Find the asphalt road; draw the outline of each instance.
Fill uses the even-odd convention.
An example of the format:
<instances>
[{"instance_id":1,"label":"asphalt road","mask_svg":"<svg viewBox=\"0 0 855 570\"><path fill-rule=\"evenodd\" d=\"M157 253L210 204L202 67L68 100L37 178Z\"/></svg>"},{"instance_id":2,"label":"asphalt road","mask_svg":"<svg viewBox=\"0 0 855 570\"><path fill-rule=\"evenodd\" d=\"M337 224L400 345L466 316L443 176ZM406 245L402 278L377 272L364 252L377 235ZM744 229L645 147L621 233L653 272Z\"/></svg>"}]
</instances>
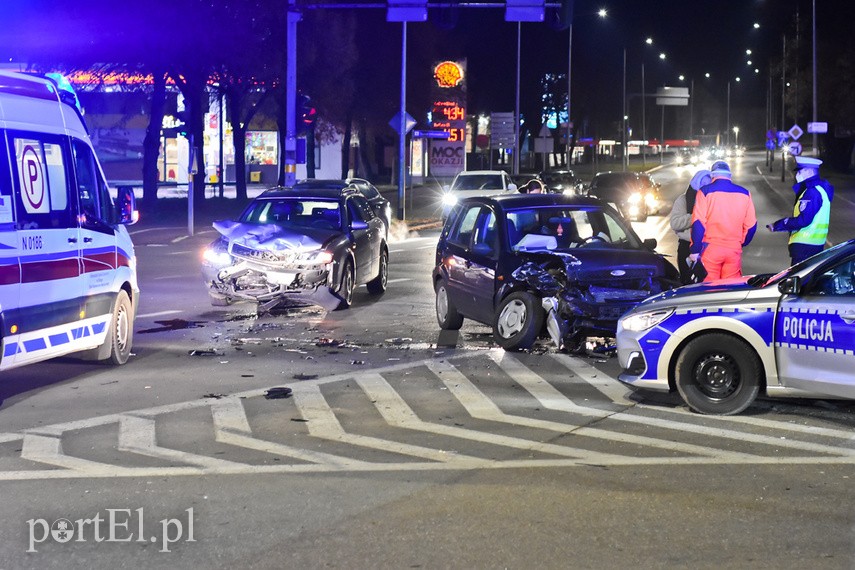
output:
<instances>
[{"instance_id":1,"label":"asphalt road","mask_svg":"<svg viewBox=\"0 0 855 570\"><path fill-rule=\"evenodd\" d=\"M849 402L759 400L742 415L728 419L691 414L677 397L629 392L615 380L619 371L615 359L595 354L570 358L543 344L526 353L507 354L492 345L489 328L467 322L458 334L438 333L429 277L438 230L426 228L391 245L390 286L380 299L358 290L351 310L329 313L310 307L293 307L259 317L250 305L210 308L198 272L200 249L215 235L207 228L187 239L184 226L135 226L142 295L132 359L121 368L62 359L4 373L0 386L0 489L4 512L0 526L0 568L148 567L369 568L600 568L625 567L768 568L851 568L855 562L853 499L855 410ZM733 163L735 180L751 189L762 225L791 210L791 191L750 157ZM745 272L778 271L788 262L783 236L760 231L745 253ZM852 189L838 186L830 240L836 242L852 235ZM677 249L665 215L634 226L642 238L655 237L664 253ZM654 172L669 200L684 189L692 172L668 167ZM288 399L267 399L266 390L282 386L294 390Z\"/></svg>"}]
</instances>

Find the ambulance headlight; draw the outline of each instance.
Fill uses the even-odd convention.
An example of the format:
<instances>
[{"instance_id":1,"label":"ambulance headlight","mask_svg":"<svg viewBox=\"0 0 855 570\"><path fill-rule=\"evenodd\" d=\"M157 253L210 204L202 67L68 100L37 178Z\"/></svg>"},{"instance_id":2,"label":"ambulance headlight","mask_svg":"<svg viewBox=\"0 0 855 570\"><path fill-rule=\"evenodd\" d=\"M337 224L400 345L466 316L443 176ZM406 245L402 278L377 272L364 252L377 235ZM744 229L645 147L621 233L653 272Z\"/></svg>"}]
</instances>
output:
<instances>
[{"instance_id":1,"label":"ambulance headlight","mask_svg":"<svg viewBox=\"0 0 855 570\"><path fill-rule=\"evenodd\" d=\"M649 329L661 323L674 313L674 308L638 313L627 316L620 320L620 326L625 330L637 332Z\"/></svg>"}]
</instances>

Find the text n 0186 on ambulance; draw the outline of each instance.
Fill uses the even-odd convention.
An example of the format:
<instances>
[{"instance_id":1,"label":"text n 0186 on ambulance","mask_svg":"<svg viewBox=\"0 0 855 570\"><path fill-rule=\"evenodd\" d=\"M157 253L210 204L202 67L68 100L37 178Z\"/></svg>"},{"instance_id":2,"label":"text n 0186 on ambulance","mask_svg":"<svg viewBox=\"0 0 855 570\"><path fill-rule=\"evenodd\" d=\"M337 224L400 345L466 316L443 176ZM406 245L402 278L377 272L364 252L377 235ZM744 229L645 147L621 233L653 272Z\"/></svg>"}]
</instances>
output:
<instances>
[{"instance_id":1,"label":"text n 0186 on ambulance","mask_svg":"<svg viewBox=\"0 0 855 570\"><path fill-rule=\"evenodd\" d=\"M838 398L855 399L855 239L826 250L775 275L759 275L745 278L686 286L650 297L619 319L617 334L618 359L623 370L618 379L632 388L679 392L692 410L708 414L736 414L748 407L758 394L807 398Z\"/></svg>"},{"instance_id":2,"label":"text n 0186 on ambulance","mask_svg":"<svg viewBox=\"0 0 855 570\"><path fill-rule=\"evenodd\" d=\"M55 79L0 71L0 336L0 371L72 353L87 359L109 360L116 364L126 363L131 350L134 317L139 295L134 248L126 226L137 220L132 190L122 187L114 204L78 107L76 95Z\"/></svg>"}]
</instances>

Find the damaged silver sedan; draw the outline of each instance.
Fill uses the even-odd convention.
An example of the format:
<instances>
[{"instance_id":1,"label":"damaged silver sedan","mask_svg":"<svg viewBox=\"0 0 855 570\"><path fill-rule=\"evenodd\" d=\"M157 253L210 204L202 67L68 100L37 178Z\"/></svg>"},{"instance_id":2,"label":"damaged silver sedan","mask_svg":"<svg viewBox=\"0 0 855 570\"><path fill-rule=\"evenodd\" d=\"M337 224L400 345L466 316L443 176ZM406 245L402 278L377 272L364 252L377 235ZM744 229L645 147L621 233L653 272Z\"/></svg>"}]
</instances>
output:
<instances>
[{"instance_id":1,"label":"damaged silver sedan","mask_svg":"<svg viewBox=\"0 0 855 570\"><path fill-rule=\"evenodd\" d=\"M548 335L558 347L574 352L584 350L588 338L614 338L619 317L649 296L679 285L677 269L655 250L655 240L642 241L613 209L598 199L556 194L535 194L471 198L462 201L450 215L438 242L433 278L436 295L436 313L440 329L459 330L465 318L492 326L495 342L507 350L529 349L538 337Z\"/></svg>"},{"instance_id":2,"label":"damaged silver sedan","mask_svg":"<svg viewBox=\"0 0 855 570\"><path fill-rule=\"evenodd\" d=\"M388 250L384 221L377 217L364 197L349 189L313 189L309 191L283 188L265 191L248 206L237 220L219 221L213 224L221 236L209 245L203 253L202 271L213 306L223 306L238 300L257 302L260 310L270 310L287 299L319 305L329 310L347 308L352 304L354 287L365 283L370 294L381 294L386 290L388 271Z\"/></svg>"}]
</instances>

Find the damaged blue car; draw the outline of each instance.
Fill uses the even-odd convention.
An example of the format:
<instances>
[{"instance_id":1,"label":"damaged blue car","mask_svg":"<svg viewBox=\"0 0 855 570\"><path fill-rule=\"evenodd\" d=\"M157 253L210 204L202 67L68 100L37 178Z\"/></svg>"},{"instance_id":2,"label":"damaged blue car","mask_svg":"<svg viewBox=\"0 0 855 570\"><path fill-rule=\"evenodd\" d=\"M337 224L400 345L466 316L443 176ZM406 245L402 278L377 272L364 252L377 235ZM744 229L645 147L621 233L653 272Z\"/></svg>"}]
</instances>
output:
<instances>
[{"instance_id":1,"label":"damaged blue car","mask_svg":"<svg viewBox=\"0 0 855 570\"><path fill-rule=\"evenodd\" d=\"M557 194L529 194L468 198L458 203L447 219L438 242L433 277L438 325L444 330L459 330L465 318L492 326L495 342L507 350L530 348L538 337L548 335L557 347L573 352L583 351L589 338L614 338L619 317L649 296L680 285L677 270L664 256L655 252L656 240L641 240L615 210L599 199Z\"/></svg>"},{"instance_id":2,"label":"damaged blue car","mask_svg":"<svg viewBox=\"0 0 855 570\"><path fill-rule=\"evenodd\" d=\"M347 308L352 304L354 287L365 284L370 294L382 294L387 286L389 257L386 222L377 216L365 198L356 190L349 188L274 188L261 194L248 205L238 219L214 222L214 227L221 235L203 251L202 271L213 306L223 306L239 300L257 302L260 310L269 310L287 300L317 304L329 310Z\"/></svg>"}]
</instances>

